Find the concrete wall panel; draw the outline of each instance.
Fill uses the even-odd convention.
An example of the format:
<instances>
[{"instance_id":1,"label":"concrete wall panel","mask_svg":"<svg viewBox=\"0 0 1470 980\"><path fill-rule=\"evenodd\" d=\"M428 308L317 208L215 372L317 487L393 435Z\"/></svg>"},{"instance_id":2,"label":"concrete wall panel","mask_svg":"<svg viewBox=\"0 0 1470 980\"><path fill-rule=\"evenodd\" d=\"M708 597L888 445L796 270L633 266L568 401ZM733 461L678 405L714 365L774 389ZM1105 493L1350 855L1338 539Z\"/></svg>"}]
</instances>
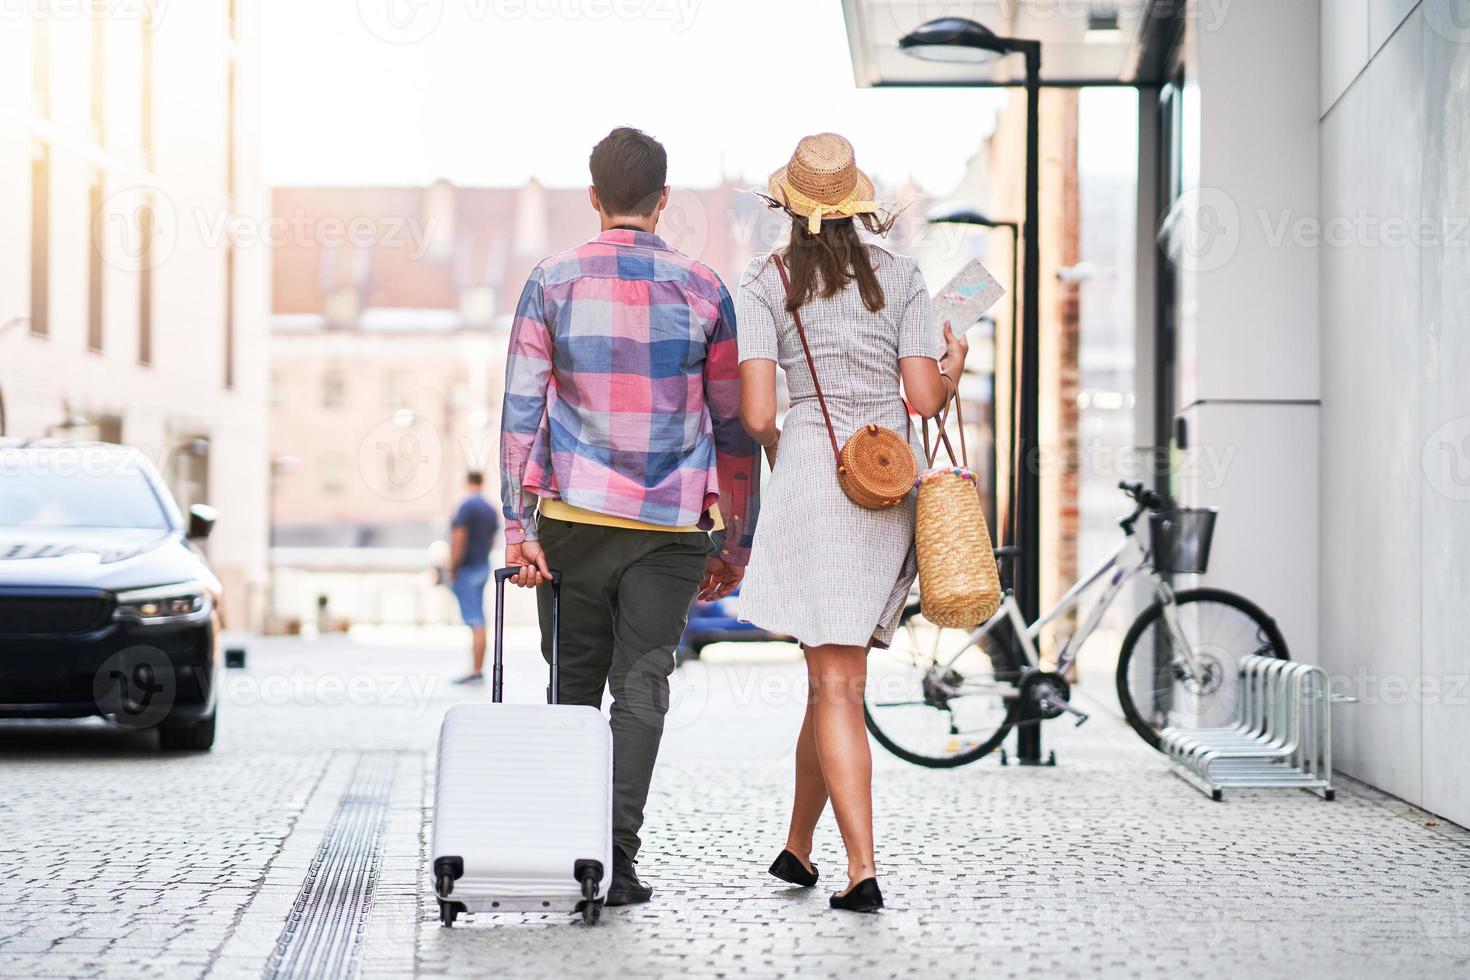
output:
<instances>
[{"instance_id":1,"label":"concrete wall panel","mask_svg":"<svg viewBox=\"0 0 1470 980\"><path fill-rule=\"evenodd\" d=\"M1338 230L1323 241L1321 283L1323 331L1321 635L1323 664L1349 682L1363 701L1336 712L1336 761L1343 770L1410 800L1421 801L1421 705L1393 694L1397 686L1422 672L1422 503L1420 402L1423 310L1420 303L1421 253L1414 247L1387 244L1386 223L1416 220L1421 213L1420 162L1426 150L1420 24L1412 22L1399 31L1323 122L1322 213Z\"/></svg>"},{"instance_id":2,"label":"concrete wall panel","mask_svg":"<svg viewBox=\"0 0 1470 980\"><path fill-rule=\"evenodd\" d=\"M1205 403L1182 413L1188 428L1189 447L1184 454L1182 494L1191 505L1219 508L1209 573L1200 584L1233 590L1253 600L1277 620L1294 659L1318 663L1318 610L1317 529L1313 503L1317 484L1318 409L1316 405ZM1182 578L1179 588L1193 584Z\"/></svg>"},{"instance_id":3,"label":"concrete wall panel","mask_svg":"<svg viewBox=\"0 0 1470 980\"><path fill-rule=\"evenodd\" d=\"M1198 204L1199 254L1184 262L1198 290L1194 340L1196 381L1182 408L1195 399L1314 399L1318 397L1318 249L1298 232L1315 223L1318 201L1318 106L1313 92L1302 76L1312 77L1317 56L1318 9L1311 0L1251 0L1234 4L1218 29L1197 32L1202 157Z\"/></svg>"},{"instance_id":4,"label":"concrete wall panel","mask_svg":"<svg viewBox=\"0 0 1470 980\"><path fill-rule=\"evenodd\" d=\"M1464 746L1470 743L1470 111L1470 5L1449 0L1426 0L1423 35L1424 96L1427 141L1424 154L1423 211L1443 240L1427 250L1423 261L1421 439L1423 682L1423 805L1470 825L1470 764L1466 763ZM1452 30L1457 6L1467 33L1461 37Z\"/></svg>"},{"instance_id":5,"label":"concrete wall panel","mask_svg":"<svg viewBox=\"0 0 1470 980\"><path fill-rule=\"evenodd\" d=\"M1370 60L1377 53L1409 15L1419 4L1422 0L1368 0L1368 56Z\"/></svg>"},{"instance_id":6,"label":"concrete wall panel","mask_svg":"<svg viewBox=\"0 0 1470 980\"><path fill-rule=\"evenodd\" d=\"M1368 61L1369 49L1369 0L1321 0L1320 112L1325 115L1343 94Z\"/></svg>"}]
</instances>

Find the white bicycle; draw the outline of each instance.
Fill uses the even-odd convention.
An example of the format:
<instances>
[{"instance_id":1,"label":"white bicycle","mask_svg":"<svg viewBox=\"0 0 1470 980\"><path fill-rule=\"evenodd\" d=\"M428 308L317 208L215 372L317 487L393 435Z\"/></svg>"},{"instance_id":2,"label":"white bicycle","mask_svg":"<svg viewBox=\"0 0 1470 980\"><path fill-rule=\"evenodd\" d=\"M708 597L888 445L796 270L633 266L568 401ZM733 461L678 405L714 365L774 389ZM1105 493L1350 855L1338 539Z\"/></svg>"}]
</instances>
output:
<instances>
[{"instance_id":1,"label":"white bicycle","mask_svg":"<svg viewBox=\"0 0 1470 980\"><path fill-rule=\"evenodd\" d=\"M1235 711L1241 661L1252 654L1288 659L1287 646L1275 621L1249 599L1214 587L1174 591L1166 576L1206 571L1216 511L1180 508L1140 483L1118 485L1137 506L1119 522L1124 539L1115 551L1075 585L1035 623L1027 624L1009 588L996 615L970 632L937 628L924 619L917 602L906 608L892 648L871 654L864 708L868 729L885 748L907 761L930 767L953 767L973 762L997 748L1023 717L1040 720L1071 713L1081 724L1088 717L1071 704L1067 675L1080 650L1126 584L1140 574L1149 579L1156 599L1134 621L1121 644L1116 673L1117 698L1131 727L1156 749L1163 727L1208 727L1228 724ZM1042 670L1035 643L1041 629L1079 603L1084 592L1103 582L1101 596L1059 653L1053 670ZM1140 541L1135 525L1147 511L1150 531L1147 545ZM1020 550L1005 547L995 553L1003 568Z\"/></svg>"}]
</instances>

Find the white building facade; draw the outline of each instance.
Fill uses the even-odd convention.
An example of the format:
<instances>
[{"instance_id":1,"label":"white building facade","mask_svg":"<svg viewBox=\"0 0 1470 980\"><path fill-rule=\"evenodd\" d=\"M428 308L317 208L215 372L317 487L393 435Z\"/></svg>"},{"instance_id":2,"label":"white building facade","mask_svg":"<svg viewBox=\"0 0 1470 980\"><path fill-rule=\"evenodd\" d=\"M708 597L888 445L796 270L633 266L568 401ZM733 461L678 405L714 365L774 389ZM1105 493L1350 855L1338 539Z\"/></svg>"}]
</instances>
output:
<instances>
[{"instance_id":1,"label":"white building facade","mask_svg":"<svg viewBox=\"0 0 1470 980\"><path fill-rule=\"evenodd\" d=\"M0 424L5 435L99 438L137 446L157 463L183 505L207 501L223 513L206 549L226 588L227 626L258 625L266 594L267 415L265 411L268 259L250 227L266 210L258 169L257 16L254 6L225 0L191 4L129 0L99 5L95 17L89 4L14 5L0 24Z\"/></svg>"},{"instance_id":2,"label":"white building facade","mask_svg":"<svg viewBox=\"0 0 1470 980\"><path fill-rule=\"evenodd\" d=\"M1193 502L1222 508L1209 581L1256 594L1281 622L1295 658L1326 666L1338 692L1360 699L1335 711L1335 760L1339 769L1434 812L1470 825L1470 769L1461 750L1470 733L1470 365L1470 5L1446 0L1236 0L1220 18L1187 17L1157 98L1141 98L1142 167L1155 178L1145 188L1140 258L1156 288L1140 290L1148 344L1173 346L1153 389L1167 397L1153 421L1173 416L1172 443L1188 462L1175 475L1175 488Z\"/></svg>"}]
</instances>

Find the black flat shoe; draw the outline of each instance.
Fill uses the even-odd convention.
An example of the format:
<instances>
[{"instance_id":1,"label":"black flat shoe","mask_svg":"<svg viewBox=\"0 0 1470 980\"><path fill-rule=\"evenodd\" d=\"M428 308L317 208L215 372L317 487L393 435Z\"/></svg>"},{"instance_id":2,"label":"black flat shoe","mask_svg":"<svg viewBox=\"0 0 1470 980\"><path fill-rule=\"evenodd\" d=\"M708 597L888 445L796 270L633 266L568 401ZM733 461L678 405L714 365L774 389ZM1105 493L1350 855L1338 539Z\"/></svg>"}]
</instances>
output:
<instances>
[{"instance_id":1,"label":"black flat shoe","mask_svg":"<svg viewBox=\"0 0 1470 980\"><path fill-rule=\"evenodd\" d=\"M834 893L830 898L830 906L834 909L861 912L873 912L884 907L884 903L876 878L867 878L849 888L845 893Z\"/></svg>"},{"instance_id":2,"label":"black flat shoe","mask_svg":"<svg viewBox=\"0 0 1470 980\"><path fill-rule=\"evenodd\" d=\"M784 848L769 868L769 873L781 880L803 887L812 887L818 882L818 868L813 863L809 871L802 863L798 857Z\"/></svg>"},{"instance_id":3,"label":"black flat shoe","mask_svg":"<svg viewBox=\"0 0 1470 980\"><path fill-rule=\"evenodd\" d=\"M621 848L615 846L613 854L613 875L609 885L604 904L609 907L621 906L648 902L651 898L653 889L638 878L632 860L628 858Z\"/></svg>"}]
</instances>

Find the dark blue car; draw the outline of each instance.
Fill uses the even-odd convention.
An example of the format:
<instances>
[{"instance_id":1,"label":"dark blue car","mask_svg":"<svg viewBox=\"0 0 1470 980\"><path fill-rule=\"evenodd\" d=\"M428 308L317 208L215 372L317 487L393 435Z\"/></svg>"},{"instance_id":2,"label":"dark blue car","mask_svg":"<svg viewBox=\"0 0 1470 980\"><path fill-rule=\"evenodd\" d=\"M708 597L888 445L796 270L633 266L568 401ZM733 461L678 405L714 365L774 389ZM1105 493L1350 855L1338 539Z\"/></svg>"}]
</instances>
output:
<instances>
[{"instance_id":1,"label":"dark blue car","mask_svg":"<svg viewBox=\"0 0 1470 980\"><path fill-rule=\"evenodd\" d=\"M769 632L748 622L741 622L737 617L735 598L740 594L738 589L731 596L711 602L695 601L690 608L688 620L676 657L676 663L681 664L698 658L706 645L718 642L764 642L790 640L785 636Z\"/></svg>"},{"instance_id":2,"label":"dark blue car","mask_svg":"<svg viewBox=\"0 0 1470 980\"><path fill-rule=\"evenodd\" d=\"M202 751L212 748L216 727L216 669L220 661L221 587L199 546L213 528L217 513L199 504L182 513L154 466L139 451L114 445L50 440L0 440L0 718L76 718L100 715L130 729L157 727L164 749Z\"/></svg>"}]
</instances>

